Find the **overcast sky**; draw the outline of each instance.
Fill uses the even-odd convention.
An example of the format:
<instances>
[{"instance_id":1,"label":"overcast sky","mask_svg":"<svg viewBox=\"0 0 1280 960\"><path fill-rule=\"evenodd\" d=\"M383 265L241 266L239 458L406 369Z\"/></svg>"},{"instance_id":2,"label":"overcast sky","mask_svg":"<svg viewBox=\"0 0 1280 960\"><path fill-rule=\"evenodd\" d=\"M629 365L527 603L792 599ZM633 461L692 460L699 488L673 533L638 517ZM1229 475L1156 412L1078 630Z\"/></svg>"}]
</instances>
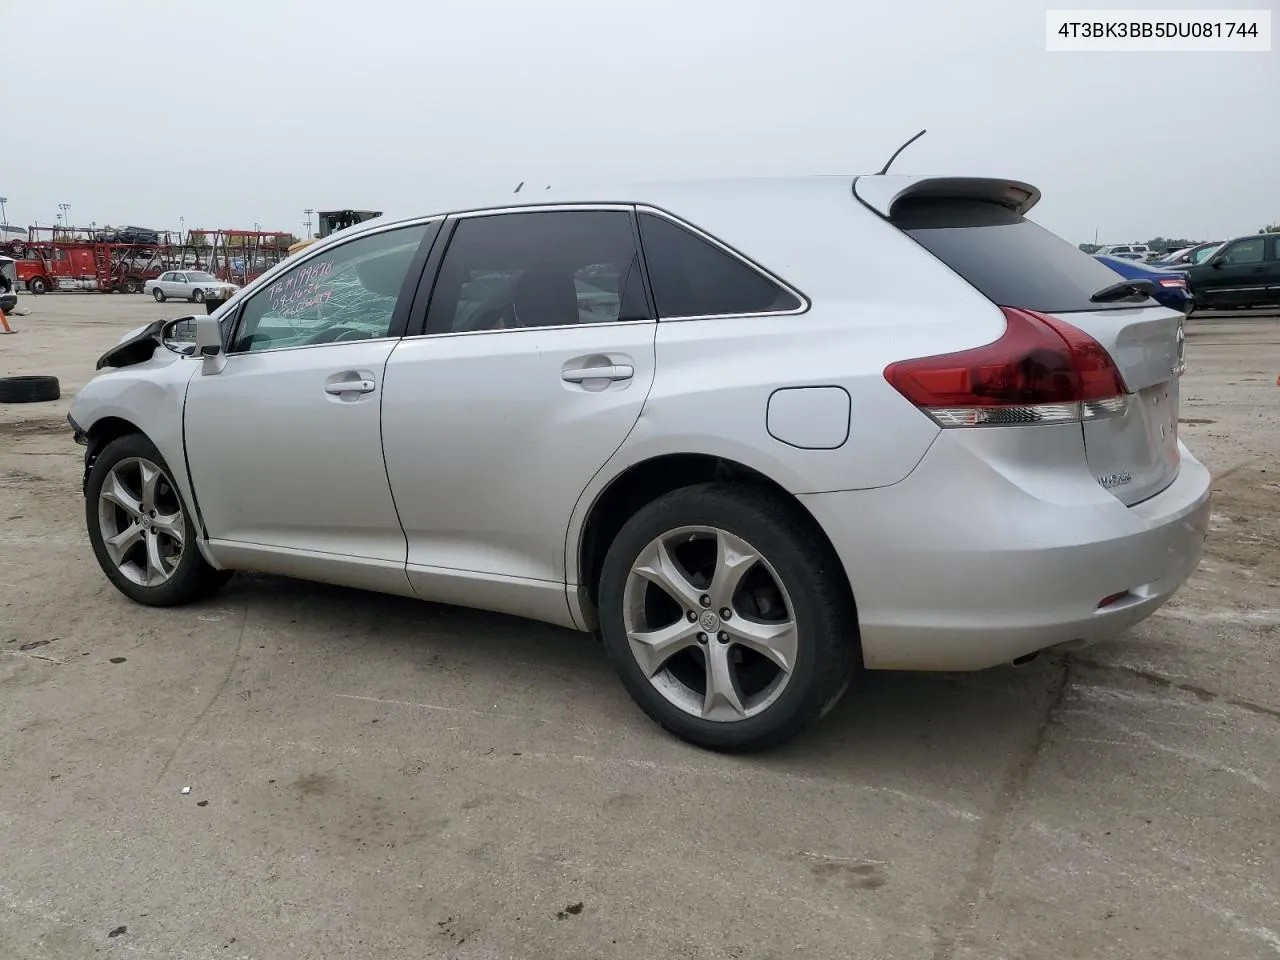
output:
<instances>
[{"instance_id":1,"label":"overcast sky","mask_svg":"<svg viewBox=\"0 0 1280 960\"><path fill-rule=\"evenodd\" d=\"M1027 179L1044 192L1034 218L1073 241L1120 242L1159 235L1217 239L1280 220L1280 54L1046 54L1044 7L1028 0L454 0L209 0L61 0L56 4L1 0L0 44L6 73L0 187L12 224L53 223L60 202L70 202L72 223L223 227L302 231L303 208L359 207L417 214L472 188L489 192L535 183L769 174L871 172L921 126L930 131L894 164L896 173L971 173ZM1200 0L1183 7L1276 9L1277 0ZM1176 5L1095 1L1074 6L1158 8Z\"/></svg>"}]
</instances>

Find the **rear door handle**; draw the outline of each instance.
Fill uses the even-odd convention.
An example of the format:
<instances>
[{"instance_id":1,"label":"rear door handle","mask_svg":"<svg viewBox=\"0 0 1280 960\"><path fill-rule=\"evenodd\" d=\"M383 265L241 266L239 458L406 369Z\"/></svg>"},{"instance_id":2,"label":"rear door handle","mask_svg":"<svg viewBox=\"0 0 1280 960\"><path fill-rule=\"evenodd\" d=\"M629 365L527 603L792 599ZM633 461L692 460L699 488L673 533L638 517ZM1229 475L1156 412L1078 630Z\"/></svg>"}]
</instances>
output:
<instances>
[{"instance_id":1,"label":"rear door handle","mask_svg":"<svg viewBox=\"0 0 1280 960\"><path fill-rule=\"evenodd\" d=\"M340 395L348 393L358 393L365 394L373 392L376 387L374 381L366 379L354 379L326 383L324 388L326 393L332 395Z\"/></svg>"},{"instance_id":2,"label":"rear door handle","mask_svg":"<svg viewBox=\"0 0 1280 960\"><path fill-rule=\"evenodd\" d=\"M601 380L619 381L631 379L634 375L634 367L629 364L615 364L609 365L566 370L562 372L562 379L567 382L580 383L589 380Z\"/></svg>"}]
</instances>

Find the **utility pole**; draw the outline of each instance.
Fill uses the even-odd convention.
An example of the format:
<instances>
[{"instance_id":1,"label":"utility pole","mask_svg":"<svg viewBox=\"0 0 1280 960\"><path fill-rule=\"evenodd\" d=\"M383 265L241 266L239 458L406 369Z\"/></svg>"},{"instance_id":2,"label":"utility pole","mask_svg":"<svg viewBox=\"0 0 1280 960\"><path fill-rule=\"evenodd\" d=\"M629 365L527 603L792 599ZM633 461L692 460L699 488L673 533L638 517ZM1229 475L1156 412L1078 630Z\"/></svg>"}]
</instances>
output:
<instances>
[{"instance_id":1,"label":"utility pole","mask_svg":"<svg viewBox=\"0 0 1280 960\"><path fill-rule=\"evenodd\" d=\"M68 203L59 203L58 206L62 212L63 226L69 229L69 210L72 204Z\"/></svg>"},{"instance_id":2,"label":"utility pole","mask_svg":"<svg viewBox=\"0 0 1280 960\"><path fill-rule=\"evenodd\" d=\"M7 214L5 213L4 206L9 198L0 195L0 224L8 225Z\"/></svg>"},{"instance_id":3,"label":"utility pole","mask_svg":"<svg viewBox=\"0 0 1280 960\"><path fill-rule=\"evenodd\" d=\"M314 209L308 208L303 211L306 218L304 221L306 230L305 239L311 239L312 237L311 229L312 223L312 216L314 213Z\"/></svg>"}]
</instances>

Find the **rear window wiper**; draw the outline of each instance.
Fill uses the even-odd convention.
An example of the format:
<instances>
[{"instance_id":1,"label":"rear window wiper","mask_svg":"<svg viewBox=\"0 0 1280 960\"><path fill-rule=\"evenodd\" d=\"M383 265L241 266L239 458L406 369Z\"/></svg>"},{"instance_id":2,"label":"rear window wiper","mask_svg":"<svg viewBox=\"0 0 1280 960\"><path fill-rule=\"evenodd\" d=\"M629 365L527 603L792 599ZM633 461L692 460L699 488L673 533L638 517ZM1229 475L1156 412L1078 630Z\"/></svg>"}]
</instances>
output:
<instances>
[{"instance_id":1,"label":"rear window wiper","mask_svg":"<svg viewBox=\"0 0 1280 960\"><path fill-rule=\"evenodd\" d=\"M1157 290L1153 281L1145 279L1126 279L1100 289L1090 297L1091 302L1098 303L1103 303L1123 301L1132 301L1136 302L1148 299Z\"/></svg>"}]
</instances>

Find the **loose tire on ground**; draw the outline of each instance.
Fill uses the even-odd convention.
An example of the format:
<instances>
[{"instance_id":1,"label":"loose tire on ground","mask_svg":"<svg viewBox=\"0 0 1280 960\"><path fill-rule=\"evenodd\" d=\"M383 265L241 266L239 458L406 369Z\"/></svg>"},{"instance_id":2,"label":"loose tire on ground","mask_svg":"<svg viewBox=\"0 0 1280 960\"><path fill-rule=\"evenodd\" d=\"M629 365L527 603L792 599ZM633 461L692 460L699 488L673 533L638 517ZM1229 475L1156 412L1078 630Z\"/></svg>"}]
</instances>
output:
<instances>
[{"instance_id":1,"label":"loose tire on ground","mask_svg":"<svg viewBox=\"0 0 1280 960\"><path fill-rule=\"evenodd\" d=\"M850 684L859 660L856 615L840 561L816 533L813 522L798 505L755 488L724 484L703 484L675 490L640 509L622 528L608 550L601 575L598 604L603 644L629 693L652 719L676 736L701 747L728 752L764 749L791 739L834 706ZM754 565L776 579L794 629L794 653L789 678L770 702L766 691L757 694L760 712L735 719L707 719L690 711L698 711L697 690L677 692L684 709L671 699L671 669L656 673L668 693L661 692L633 650L626 624L639 615L627 603L647 608L651 600L636 583L638 564L651 570L652 547L674 533L670 549L678 554L691 529L715 531L716 543L747 545L764 561ZM677 628L681 617L698 626L704 613L717 612L697 594L705 589L693 581L715 584L704 572L682 583L693 588L687 606L670 624L647 624L654 633ZM740 614L732 609L714 630L729 628L687 648L681 669L687 677L690 658L701 658L704 675L718 637L729 636L724 652L732 659L734 646L731 618ZM730 668L743 705L753 696L737 686L743 661ZM643 590L653 578L646 574Z\"/></svg>"},{"instance_id":2,"label":"loose tire on ground","mask_svg":"<svg viewBox=\"0 0 1280 960\"><path fill-rule=\"evenodd\" d=\"M60 397L60 384L57 377L38 375L36 376L22 376L0 377L0 403L23 403L57 401Z\"/></svg>"},{"instance_id":3,"label":"loose tire on ground","mask_svg":"<svg viewBox=\"0 0 1280 960\"><path fill-rule=\"evenodd\" d=\"M85 491L86 524L93 551L105 575L121 593L138 603L151 606L177 606L204 599L218 591L231 578L231 572L216 570L204 558L197 546L197 532L189 509L172 479L172 473L154 444L141 433L126 434L108 443L98 455L91 469ZM160 478L154 485L150 506L161 505L150 511L153 520L147 526L148 531L164 517L154 518L156 513L169 513L175 504L181 512L182 547L179 557L167 579L150 586L131 580L108 552L102 524L104 485L119 465L140 462L154 465L160 472ZM139 489L127 492L136 500L135 506L149 506ZM128 523L127 513L122 521Z\"/></svg>"}]
</instances>

